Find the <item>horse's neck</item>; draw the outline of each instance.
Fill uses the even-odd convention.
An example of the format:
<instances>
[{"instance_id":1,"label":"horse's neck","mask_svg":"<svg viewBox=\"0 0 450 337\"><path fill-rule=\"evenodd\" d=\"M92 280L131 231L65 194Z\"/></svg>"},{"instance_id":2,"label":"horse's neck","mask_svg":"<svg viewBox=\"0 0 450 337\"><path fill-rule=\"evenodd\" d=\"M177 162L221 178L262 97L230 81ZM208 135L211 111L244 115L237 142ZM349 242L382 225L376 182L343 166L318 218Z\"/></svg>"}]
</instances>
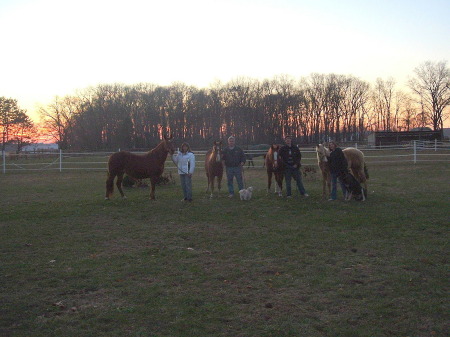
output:
<instances>
[{"instance_id":1,"label":"horse's neck","mask_svg":"<svg viewBox=\"0 0 450 337\"><path fill-rule=\"evenodd\" d=\"M151 157L158 158L156 159L160 160L163 164L167 158L168 153L164 148L163 144L162 143L160 144L149 152L148 151L148 156Z\"/></svg>"}]
</instances>

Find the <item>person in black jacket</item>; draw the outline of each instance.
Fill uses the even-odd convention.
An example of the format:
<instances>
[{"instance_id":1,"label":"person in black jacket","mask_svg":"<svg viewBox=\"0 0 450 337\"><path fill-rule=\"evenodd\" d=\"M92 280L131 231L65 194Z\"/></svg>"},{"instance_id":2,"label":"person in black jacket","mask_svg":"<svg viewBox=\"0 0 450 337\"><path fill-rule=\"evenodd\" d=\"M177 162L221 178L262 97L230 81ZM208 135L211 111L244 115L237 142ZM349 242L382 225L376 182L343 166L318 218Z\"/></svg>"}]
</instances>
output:
<instances>
[{"instance_id":1,"label":"person in black jacket","mask_svg":"<svg viewBox=\"0 0 450 337\"><path fill-rule=\"evenodd\" d=\"M339 179L340 184L345 198L346 194L346 188L344 182L342 178L348 171L348 164L343 152L342 149L337 146L336 142L331 141L329 144L330 153L329 158L329 164L331 176L332 186L331 195L329 201L337 200L337 180Z\"/></svg>"},{"instance_id":2,"label":"person in black jacket","mask_svg":"<svg viewBox=\"0 0 450 337\"><path fill-rule=\"evenodd\" d=\"M243 150L235 145L235 137L231 136L228 139L228 147L223 150L222 162L226 169L227 181L228 189L230 198L234 196L233 179L235 176L236 178L239 190L241 190L244 188L243 179L243 167L246 161L246 158Z\"/></svg>"},{"instance_id":3,"label":"person in black jacket","mask_svg":"<svg viewBox=\"0 0 450 337\"><path fill-rule=\"evenodd\" d=\"M291 179L294 178L297 184L297 187L301 195L308 197L309 195L307 194L302 182L302 178L300 172L301 162L301 153L298 146L292 144L292 136L285 136L285 144L287 145L282 146L279 152L279 156L283 164L284 168L284 173L286 184L287 198L291 197Z\"/></svg>"}]
</instances>

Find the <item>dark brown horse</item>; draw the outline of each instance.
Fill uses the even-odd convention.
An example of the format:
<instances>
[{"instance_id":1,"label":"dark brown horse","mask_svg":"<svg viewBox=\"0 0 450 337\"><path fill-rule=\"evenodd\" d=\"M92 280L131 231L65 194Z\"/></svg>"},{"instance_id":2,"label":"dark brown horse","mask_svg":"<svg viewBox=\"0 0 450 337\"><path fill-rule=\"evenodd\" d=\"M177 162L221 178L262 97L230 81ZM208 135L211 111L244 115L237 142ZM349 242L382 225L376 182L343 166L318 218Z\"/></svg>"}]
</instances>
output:
<instances>
[{"instance_id":1,"label":"dark brown horse","mask_svg":"<svg viewBox=\"0 0 450 337\"><path fill-rule=\"evenodd\" d=\"M208 182L208 186L206 192L211 191L211 198L213 197L214 189L214 178L217 177L217 186L220 195L221 182L223 175L222 152L222 141L215 141L212 149L208 150L205 157L205 170Z\"/></svg>"},{"instance_id":2,"label":"dark brown horse","mask_svg":"<svg viewBox=\"0 0 450 337\"><path fill-rule=\"evenodd\" d=\"M168 154L174 154L174 148L171 142L172 136L168 137L164 136L164 140L157 145L154 149L143 155L135 154L125 151L116 152L110 156L108 163L108 177L106 181L106 194L105 199L109 200L110 196L113 194L115 177L117 176L116 186L124 199L125 197L122 188L122 181L125 173L135 179L139 179L150 178L151 186L150 199L155 200L155 187L158 179L162 174L164 170L164 165Z\"/></svg>"},{"instance_id":3,"label":"dark brown horse","mask_svg":"<svg viewBox=\"0 0 450 337\"><path fill-rule=\"evenodd\" d=\"M269 194L270 192L272 180L272 174L274 174L276 184L275 187L275 193L278 193L279 196L282 196L282 188L284 175L283 170L282 161L278 159L278 154L280 149L280 145L272 144L267 153L265 157L265 164L267 172L268 178L268 185L267 190ZM277 192L277 188L280 190Z\"/></svg>"}]
</instances>

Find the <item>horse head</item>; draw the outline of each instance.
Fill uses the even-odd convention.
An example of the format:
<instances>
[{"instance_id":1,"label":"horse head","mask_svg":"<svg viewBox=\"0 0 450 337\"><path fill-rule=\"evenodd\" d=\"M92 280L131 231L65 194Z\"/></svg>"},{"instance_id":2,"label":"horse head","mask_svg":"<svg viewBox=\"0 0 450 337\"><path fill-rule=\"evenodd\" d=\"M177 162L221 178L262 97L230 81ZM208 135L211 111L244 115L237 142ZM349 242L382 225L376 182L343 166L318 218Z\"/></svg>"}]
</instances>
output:
<instances>
[{"instance_id":1,"label":"horse head","mask_svg":"<svg viewBox=\"0 0 450 337\"><path fill-rule=\"evenodd\" d=\"M327 162L328 160L327 158L330 154L330 152L328 148L327 148L322 144L318 144L316 147L317 156L320 163L321 162Z\"/></svg>"},{"instance_id":2,"label":"horse head","mask_svg":"<svg viewBox=\"0 0 450 337\"><path fill-rule=\"evenodd\" d=\"M214 141L212 151L213 157L214 157L216 162L220 162L221 161L222 151L222 141Z\"/></svg>"},{"instance_id":3,"label":"horse head","mask_svg":"<svg viewBox=\"0 0 450 337\"><path fill-rule=\"evenodd\" d=\"M175 149L172 142L173 136L173 134L170 134L170 135L168 138L165 134L164 137L163 144L165 151L166 151L171 155L174 153Z\"/></svg>"},{"instance_id":4,"label":"horse head","mask_svg":"<svg viewBox=\"0 0 450 337\"><path fill-rule=\"evenodd\" d=\"M269 150L269 153L271 158L273 162L273 165L276 169L278 166L278 156L280 148L280 145L276 144L272 144Z\"/></svg>"}]
</instances>

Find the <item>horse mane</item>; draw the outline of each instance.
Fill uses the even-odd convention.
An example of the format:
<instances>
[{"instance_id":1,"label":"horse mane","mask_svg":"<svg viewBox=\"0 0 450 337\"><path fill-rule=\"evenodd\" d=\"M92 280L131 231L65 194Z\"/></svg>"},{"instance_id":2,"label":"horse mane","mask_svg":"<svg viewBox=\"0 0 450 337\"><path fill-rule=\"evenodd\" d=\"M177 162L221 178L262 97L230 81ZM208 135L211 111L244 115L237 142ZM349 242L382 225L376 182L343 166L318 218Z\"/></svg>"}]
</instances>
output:
<instances>
[{"instance_id":1,"label":"horse mane","mask_svg":"<svg viewBox=\"0 0 450 337\"><path fill-rule=\"evenodd\" d=\"M150 156L162 157L165 155L167 158L167 153L165 149L164 148L164 144L165 140L163 140L154 148L147 152L147 155Z\"/></svg>"}]
</instances>

